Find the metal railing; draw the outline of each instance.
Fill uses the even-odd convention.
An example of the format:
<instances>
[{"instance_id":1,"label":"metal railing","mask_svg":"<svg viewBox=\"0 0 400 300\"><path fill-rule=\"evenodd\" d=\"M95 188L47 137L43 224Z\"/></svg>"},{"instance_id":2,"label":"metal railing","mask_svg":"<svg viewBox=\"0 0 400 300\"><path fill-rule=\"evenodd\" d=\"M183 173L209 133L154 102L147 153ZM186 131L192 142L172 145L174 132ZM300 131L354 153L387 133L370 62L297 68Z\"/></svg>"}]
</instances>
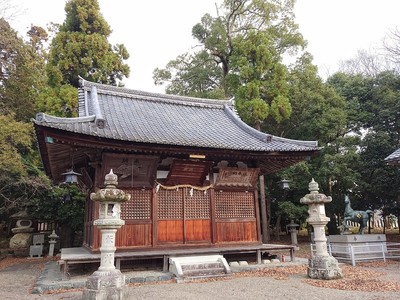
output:
<instances>
[{"instance_id":1,"label":"metal railing","mask_svg":"<svg viewBox=\"0 0 400 300\"><path fill-rule=\"evenodd\" d=\"M341 243L327 243L327 249L329 254L334 257L339 261L346 262L351 262L352 265L355 266L357 262L364 261L381 260L386 261L386 259L400 259L400 243L378 242L372 243L349 244ZM310 244L311 254L314 258L316 252L316 248L315 244Z\"/></svg>"}]
</instances>

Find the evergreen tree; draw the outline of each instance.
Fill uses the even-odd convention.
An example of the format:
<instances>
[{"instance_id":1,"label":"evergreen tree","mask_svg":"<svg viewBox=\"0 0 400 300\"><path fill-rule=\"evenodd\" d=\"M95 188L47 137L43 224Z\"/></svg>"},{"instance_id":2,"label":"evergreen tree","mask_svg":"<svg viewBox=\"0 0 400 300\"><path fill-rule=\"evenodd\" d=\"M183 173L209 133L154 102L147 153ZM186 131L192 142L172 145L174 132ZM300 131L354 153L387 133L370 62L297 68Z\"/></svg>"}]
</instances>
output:
<instances>
[{"instance_id":1,"label":"evergreen tree","mask_svg":"<svg viewBox=\"0 0 400 300\"><path fill-rule=\"evenodd\" d=\"M4 19L0 19L0 90L0 113L4 115L9 114L14 114L15 117L20 120L27 119L26 112L30 113L33 111L34 103L25 102L25 97L19 93L27 91L22 89L15 93L19 89L15 86L19 81L22 86L25 82L21 80L21 76L24 76L28 69L26 65L29 59L28 52L28 48L23 41Z\"/></svg>"},{"instance_id":2,"label":"evergreen tree","mask_svg":"<svg viewBox=\"0 0 400 300\"><path fill-rule=\"evenodd\" d=\"M225 0L218 9L218 17L213 17L209 14L204 15L200 22L193 27L192 32L193 37L200 43L198 52L184 54L168 64L165 69L155 69L154 74L155 82L159 84L170 82L166 89L167 93L181 94L195 96L225 98L235 96L238 112L244 120L259 129L262 123L269 115L275 123L287 119L291 112L291 108L288 97L287 76L287 70L282 62L284 55L295 53L304 47L305 43L294 21L293 9L294 1Z\"/></svg>"},{"instance_id":3,"label":"evergreen tree","mask_svg":"<svg viewBox=\"0 0 400 300\"><path fill-rule=\"evenodd\" d=\"M346 164L346 161L342 161L338 164L342 169L350 165L354 171L359 174L357 178L353 178L353 188L347 187L353 199L352 203L355 209L377 209L384 206L389 210L396 209L399 190L399 175L400 169L391 167L384 162L384 158L400 147L399 134L399 121L398 110L400 103L399 97L400 87L399 75L392 71L385 71L372 76L360 74L353 74L337 73L328 79L328 83L338 91L346 100L348 115L347 128L354 133L359 133L359 141L357 145L358 164Z\"/></svg>"},{"instance_id":4,"label":"evergreen tree","mask_svg":"<svg viewBox=\"0 0 400 300\"><path fill-rule=\"evenodd\" d=\"M49 55L48 68L49 79L51 86L56 87L67 84L75 87L79 87L79 76L91 81L107 84L118 85L123 78L129 76L129 66L122 61L130 58L124 44L110 45L107 39L111 33L111 29L101 14L99 5L97 0L70 0L65 4L66 19L59 29L52 41Z\"/></svg>"}]
</instances>

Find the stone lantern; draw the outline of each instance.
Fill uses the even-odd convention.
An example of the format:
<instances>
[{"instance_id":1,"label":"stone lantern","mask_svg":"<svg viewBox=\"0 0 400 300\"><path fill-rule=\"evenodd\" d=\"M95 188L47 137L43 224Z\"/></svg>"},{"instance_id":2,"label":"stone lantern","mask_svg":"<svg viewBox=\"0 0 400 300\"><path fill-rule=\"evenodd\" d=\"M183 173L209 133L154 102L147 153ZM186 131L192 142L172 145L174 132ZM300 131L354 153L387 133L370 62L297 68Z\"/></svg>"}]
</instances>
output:
<instances>
[{"instance_id":1,"label":"stone lantern","mask_svg":"<svg viewBox=\"0 0 400 300\"><path fill-rule=\"evenodd\" d=\"M294 223L293 219L291 219L290 223L286 226L291 236L291 241L292 245L298 245L297 236L299 225L299 224Z\"/></svg>"},{"instance_id":2,"label":"stone lantern","mask_svg":"<svg viewBox=\"0 0 400 300\"><path fill-rule=\"evenodd\" d=\"M10 249L13 249L14 255L19 256L27 256L29 253L30 246L32 242L32 234L34 230L32 226L33 222L28 214L26 209L21 211L10 216L10 219L16 219L16 227L11 229L11 231L14 235L10 240L9 245Z\"/></svg>"},{"instance_id":3,"label":"stone lantern","mask_svg":"<svg viewBox=\"0 0 400 300\"><path fill-rule=\"evenodd\" d=\"M56 241L59 237L55 232L55 230L53 230L51 234L47 237L49 237L49 252L48 256L50 257L54 256L54 251L55 245L57 241Z\"/></svg>"},{"instance_id":4,"label":"stone lantern","mask_svg":"<svg viewBox=\"0 0 400 300\"><path fill-rule=\"evenodd\" d=\"M99 300L113 299L114 300L120 300L124 298L124 294L125 276L114 266L115 244L116 231L125 224L125 221L120 219L121 203L130 200L130 195L117 188L118 182L118 177L111 171L105 177L105 187L90 195L91 200L99 202L99 218L93 222L101 230L101 248L100 246L101 258L100 267L88 278L82 299Z\"/></svg>"},{"instance_id":5,"label":"stone lantern","mask_svg":"<svg viewBox=\"0 0 400 300\"><path fill-rule=\"evenodd\" d=\"M290 188L289 182L290 183L291 181L289 180L283 179L278 182L278 183L281 189L284 190L289 190Z\"/></svg>"},{"instance_id":6,"label":"stone lantern","mask_svg":"<svg viewBox=\"0 0 400 300\"><path fill-rule=\"evenodd\" d=\"M325 203L331 202L332 198L318 192L319 188L318 184L313 178L309 185L310 194L305 195L304 197L300 199L300 202L309 206L308 210L309 216L307 219L308 223L313 226L314 232L314 240L316 248L316 252L309 261L308 272L308 277L315 279L338 279L343 277L342 271L338 266L338 262L334 257L330 256L327 250L327 239L325 233L325 225L329 222L330 218L325 215Z\"/></svg>"}]
</instances>

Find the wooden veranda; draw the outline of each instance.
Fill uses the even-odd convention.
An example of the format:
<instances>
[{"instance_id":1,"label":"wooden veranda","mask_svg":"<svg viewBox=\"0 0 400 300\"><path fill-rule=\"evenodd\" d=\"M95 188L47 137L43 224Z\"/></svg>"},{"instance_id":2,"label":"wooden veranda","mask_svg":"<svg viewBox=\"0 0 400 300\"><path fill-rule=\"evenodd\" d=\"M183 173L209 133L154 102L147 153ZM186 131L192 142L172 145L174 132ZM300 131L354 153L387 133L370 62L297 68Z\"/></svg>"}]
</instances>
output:
<instances>
[{"instance_id":1,"label":"wooden veranda","mask_svg":"<svg viewBox=\"0 0 400 300\"><path fill-rule=\"evenodd\" d=\"M289 253L291 261L295 261L295 250L296 246L292 245L274 244L261 244L259 245L249 245L225 247L215 247L195 249L164 249L141 251L117 251L115 254L115 264L117 269L121 269L121 261L130 261L150 259L162 259L162 268L164 272L168 272L169 262L169 258L180 256L191 256L217 254L223 255L232 254L254 254L255 260L257 264L262 264L262 253L274 253L281 252ZM100 263L100 252L93 253L84 247L75 247L73 248L63 248L61 251L61 256L58 262L60 266L62 274L62 279L66 280L70 278L69 271L69 266L72 265L90 263Z\"/></svg>"}]
</instances>

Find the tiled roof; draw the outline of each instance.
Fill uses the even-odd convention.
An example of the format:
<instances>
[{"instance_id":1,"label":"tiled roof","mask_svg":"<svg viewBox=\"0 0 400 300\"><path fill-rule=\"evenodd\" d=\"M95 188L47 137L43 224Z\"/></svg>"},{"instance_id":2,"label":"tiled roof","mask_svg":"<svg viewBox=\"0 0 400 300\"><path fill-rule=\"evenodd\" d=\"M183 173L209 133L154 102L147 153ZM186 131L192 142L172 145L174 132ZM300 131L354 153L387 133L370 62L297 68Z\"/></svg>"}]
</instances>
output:
<instances>
[{"instance_id":1,"label":"tiled roof","mask_svg":"<svg viewBox=\"0 0 400 300\"><path fill-rule=\"evenodd\" d=\"M384 160L390 164L400 164L400 148L398 149L385 158Z\"/></svg>"},{"instance_id":2,"label":"tiled roof","mask_svg":"<svg viewBox=\"0 0 400 300\"><path fill-rule=\"evenodd\" d=\"M94 83L82 80L79 92L79 118L59 118L39 113L34 121L38 125L86 135L110 139L145 143L210 148L255 151L313 151L318 149L317 142L286 139L259 132L244 123L235 113L231 101L205 99L150 93Z\"/></svg>"}]
</instances>

